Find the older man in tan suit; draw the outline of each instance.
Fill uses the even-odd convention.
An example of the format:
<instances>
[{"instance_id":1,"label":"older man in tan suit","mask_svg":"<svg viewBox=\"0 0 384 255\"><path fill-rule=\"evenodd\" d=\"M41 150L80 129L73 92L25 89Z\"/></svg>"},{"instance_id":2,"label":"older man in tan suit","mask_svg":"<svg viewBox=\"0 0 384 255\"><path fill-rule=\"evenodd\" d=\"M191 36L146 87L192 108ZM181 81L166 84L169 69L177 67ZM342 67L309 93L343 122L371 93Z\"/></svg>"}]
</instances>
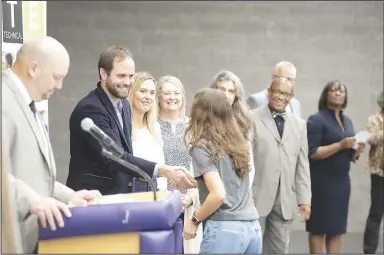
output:
<instances>
[{"instance_id":1,"label":"older man in tan suit","mask_svg":"<svg viewBox=\"0 0 384 255\"><path fill-rule=\"evenodd\" d=\"M255 169L255 175L252 187L255 205L261 217L260 221L263 227L263 253L289 253L290 235L292 222L297 212L295 208L299 207L299 211L302 216L302 220L308 220L310 213L311 191L306 124L304 120L292 113L284 111L293 94L292 84L286 77L278 77L273 80L268 90L269 105L253 110L251 114L255 127L255 139L253 145L253 149Z\"/></svg>"},{"instance_id":2,"label":"older man in tan suit","mask_svg":"<svg viewBox=\"0 0 384 255\"><path fill-rule=\"evenodd\" d=\"M4 156L9 162L9 186L15 190L15 199L24 252L29 253L33 252L36 247L38 238L38 219L43 228L49 225L52 230L63 226L62 211L65 216L70 217L71 213L66 203L81 204L86 204L86 200L101 195L96 191L81 191L77 192L56 181L56 170L54 158L48 133L40 115L33 103L47 99L53 94L55 90L60 89L69 67L69 55L65 48L56 40L50 37L46 37L23 44L17 55L16 61L12 68L6 71L2 77L2 136L7 138L3 145Z\"/></svg>"}]
</instances>

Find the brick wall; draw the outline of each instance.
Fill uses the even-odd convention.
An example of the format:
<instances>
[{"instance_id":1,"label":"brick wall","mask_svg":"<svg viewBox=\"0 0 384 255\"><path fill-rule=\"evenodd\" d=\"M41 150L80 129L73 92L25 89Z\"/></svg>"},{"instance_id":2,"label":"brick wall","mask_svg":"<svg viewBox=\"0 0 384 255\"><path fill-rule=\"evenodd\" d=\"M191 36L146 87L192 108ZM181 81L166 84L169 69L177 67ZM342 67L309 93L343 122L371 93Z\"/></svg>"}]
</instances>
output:
<instances>
[{"instance_id":1,"label":"brick wall","mask_svg":"<svg viewBox=\"0 0 384 255\"><path fill-rule=\"evenodd\" d=\"M372 2L230 2L122 2L88 2L48 2L47 14L48 20L48 34L60 40L67 48L71 56L71 66L62 91L55 94L50 101L49 108L51 133L58 169L58 180L65 182L68 173L69 151L69 139L68 120L71 112L77 102L95 86L98 78L97 61L101 50L112 44L126 45L134 54L138 71L148 71L157 78L165 74L175 75L183 81L187 91L188 109L196 91L208 85L216 72L222 69L233 70L242 80L248 93L253 93L267 87L273 66L279 60L289 60L296 64L298 72L296 95L303 105L303 114L305 118L316 111L317 101L321 90L326 82L333 79L340 79L348 85L350 104L346 112L353 120L357 131L365 127L368 115L376 111L375 97L383 85L383 2ZM349 231L362 232L369 206L369 177L363 170L365 154L358 164L352 166L351 172L352 184L352 195L350 204ZM301 224L295 222L295 229L304 229Z\"/></svg>"}]
</instances>

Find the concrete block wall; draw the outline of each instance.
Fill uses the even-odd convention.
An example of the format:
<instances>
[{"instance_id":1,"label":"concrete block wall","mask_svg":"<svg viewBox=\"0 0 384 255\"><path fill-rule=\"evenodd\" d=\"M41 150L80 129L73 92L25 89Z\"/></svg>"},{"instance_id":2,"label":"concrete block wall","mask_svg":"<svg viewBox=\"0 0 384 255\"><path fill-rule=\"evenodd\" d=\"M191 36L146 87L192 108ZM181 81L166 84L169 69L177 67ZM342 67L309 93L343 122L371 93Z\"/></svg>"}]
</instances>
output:
<instances>
[{"instance_id":1,"label":"concrete block wall","mask_svg":"<svg viewBox=\"0 0 384 255\"><path fill-rule=\"evenodd\" d=\"M97 63L100 52L109 45L116 44L128 47L135 56L137 71L148 71L158 79L161 75L170 74L179 77L186 87L188 104L189 109L195 93L198 89L208 86L214 74L222 69L228 69L234 72L242 79L248 95L263 89L268 85L273 65L280 60L291 60L298 68L297 85L295 89L296 97L302 102L304 119L315 112L320 93L327 80L339 79L348 85L349 95L349 104L347 112L354 122L357 131L365 128L368 116L377 110L375 101L377 93L383 86L383 1L361 2L318 2L308 1L286 2L216 2L154 1L150 2L122 1L86 1L58 2L52 1L47 4L48 34L60 40L67 48L71 57L71 66L63 88L52 97L49 103L49 114L51 137L58 167L58 179L65 183L68 174L69 152L69 136L68 121L72 110L77 102L96 86L98 80ZM350 203L349 232L362 232L369 207L369 176L364 170L365 153L351 170L352 186L352 194ZM296 221L294 229L303 230L304 226Z\"/></svg>"}]
</instances>

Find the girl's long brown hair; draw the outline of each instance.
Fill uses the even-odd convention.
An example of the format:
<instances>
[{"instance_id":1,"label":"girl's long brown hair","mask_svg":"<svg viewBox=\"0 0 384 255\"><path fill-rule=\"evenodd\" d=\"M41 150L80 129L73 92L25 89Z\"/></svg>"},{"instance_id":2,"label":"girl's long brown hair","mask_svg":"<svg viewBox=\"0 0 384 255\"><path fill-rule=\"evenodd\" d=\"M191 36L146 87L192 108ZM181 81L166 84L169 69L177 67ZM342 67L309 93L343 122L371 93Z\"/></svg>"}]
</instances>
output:
<instances>
[{"instance_id":1,"label":"girl's long brown hair","mask_svg":"<svg viewBox=\"0 0 384 255\"><path fill-rule=\"evenodd\" d=\"M186 140L189 139L190 151L196 147L203 146L210 150L211 154L210 159L211 163L216 163L221 155L226 154L232 158L235 170L238 176L243 177L249 170L249 157L248 142L242 133L236 120L232 109L224 93L216 89L206 88L199 91L195 96L191 111L190 120L186 130Z\"/></svg>"}]
</instances>

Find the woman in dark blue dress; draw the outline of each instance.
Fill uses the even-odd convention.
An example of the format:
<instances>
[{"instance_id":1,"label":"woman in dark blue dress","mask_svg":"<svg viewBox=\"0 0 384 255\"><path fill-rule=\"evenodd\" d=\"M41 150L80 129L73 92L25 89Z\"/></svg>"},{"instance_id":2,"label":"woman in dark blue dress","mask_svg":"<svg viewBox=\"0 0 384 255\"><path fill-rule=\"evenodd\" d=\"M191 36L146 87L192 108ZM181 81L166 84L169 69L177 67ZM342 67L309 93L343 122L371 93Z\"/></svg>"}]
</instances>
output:
<instances>
[{"instance_id":1,"label":"woman in dark blue dress","mask_svg":"<svg viewBox=\"0 0 384 255\"><path fill-rule=\"evenodd\" d=\"M328 253L340 253L341 249L341 237L346 231L347 227L348 209L350 194L350 180L349 173L351 161L355 161L365 146L360 143L355 151L353 148L356 140L354 137L355 133L352 121L343 112L347 105L347 90L346 86L338 81L331 81L324 87L319 101L318 112L310 116L307 123L309 150L312 190L311 217L306 223L306 229L309 234L309 241L310 253L322 253L324 244Z\"/></svg>"}]
</instances>

